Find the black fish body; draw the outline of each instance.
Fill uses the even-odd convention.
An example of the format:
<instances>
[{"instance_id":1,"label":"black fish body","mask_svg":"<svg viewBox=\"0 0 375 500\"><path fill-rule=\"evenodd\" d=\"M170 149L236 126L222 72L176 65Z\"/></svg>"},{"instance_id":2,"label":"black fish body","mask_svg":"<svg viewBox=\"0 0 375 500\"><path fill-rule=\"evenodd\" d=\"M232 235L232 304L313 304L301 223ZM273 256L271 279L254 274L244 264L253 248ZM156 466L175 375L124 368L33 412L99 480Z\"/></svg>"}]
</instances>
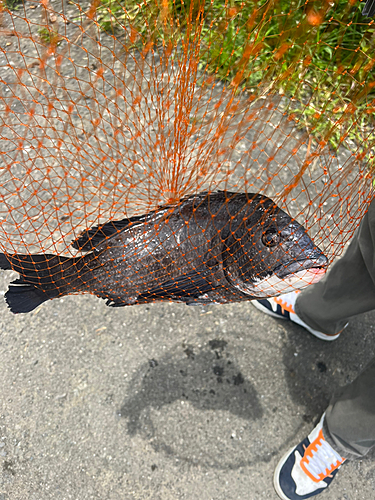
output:
<instances>
[{"instance_id":1,"label":"black fish body","mask_svg":"<svg viewBox=\"0 0 375 500\"><path fill-rule=\"evenodd\" d=\"M292 219L268 198L258 194L218 192L201 194L183 199L177 206L166 206L143 216L111 222L84 232L72 245L81 254L70 259L50 254L32 255L0 255L0 268L13 269L20 274L20 278L11 284L5 297L12 312L29 312L45 300L73 293L90 293L106 299L109 306L120 306L164 300L182 301L188 304L226 303L276 295L314 283L323 275L327 266L327 259L313 243L302 226Z\"/></svg>"}]
</instances>

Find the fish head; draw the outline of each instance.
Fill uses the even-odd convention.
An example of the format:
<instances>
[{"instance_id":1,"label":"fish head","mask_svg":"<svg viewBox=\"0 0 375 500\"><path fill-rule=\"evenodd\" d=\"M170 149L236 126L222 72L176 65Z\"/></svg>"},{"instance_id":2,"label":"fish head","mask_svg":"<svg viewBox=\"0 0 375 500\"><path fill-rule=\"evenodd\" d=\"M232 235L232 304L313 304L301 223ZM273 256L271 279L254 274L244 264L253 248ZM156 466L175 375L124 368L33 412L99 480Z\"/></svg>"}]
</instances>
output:
<instances>
[{"instance_id":1,"label":"fish head","mask_svg":"<svg viewBox=\"0 0 375 500\"><path fill-rule=\"evenodd\" d=\"M226 256L224 261L224 271L228 280L234 286L243 292L256 298L263 298L277 295L304 288L319 281L324 275L328 266L328 259L314 243L307 233L304 227L282 210L271 200L264 196L258 195L251 201L244 216L243 212L233 223L226 242Z\"/></svg>"}]
</instances>

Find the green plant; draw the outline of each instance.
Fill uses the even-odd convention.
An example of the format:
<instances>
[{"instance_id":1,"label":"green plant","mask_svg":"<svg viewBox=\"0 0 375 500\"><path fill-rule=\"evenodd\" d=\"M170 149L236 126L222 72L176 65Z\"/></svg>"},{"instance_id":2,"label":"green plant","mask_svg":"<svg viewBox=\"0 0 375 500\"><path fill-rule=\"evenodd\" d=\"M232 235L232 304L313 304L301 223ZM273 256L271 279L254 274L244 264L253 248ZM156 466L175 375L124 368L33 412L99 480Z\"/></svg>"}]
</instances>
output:
<instances>
[{"instance_id":1,"label":"green plant","mask_svg":"<svg viewBox=\"0 0 375 500\"><path fill-rule=\"evenodd\" d=\"M172 40L175 47L186 34L189 26L200 30L199 67L234 85L256 94L266 85L281 93L291 96L300 103L293 110L298 122L303 123L319 140L328 141L335 149L347 136L359 142L374 126L372 113L368 112L369 104L375 97L375 92L370 88L363 90L374 75L375 60L370 58L375 39L375 26L363 17L357 4L346 0L336 0L329 3L322 0L314 0L308 3L303 0L270 0L265 3L261 0L149 0L101 0L97 13L97 19L102 29L113 32L125 27L134 45L144 46L149 40L156 44Z\"/></svg>"},{"instance_id":2,"label":"green plant","mask_svg":"<svg viewBox=\"0 0 375 500\"><path fill-rule=\"evenodd\" d=\"M5 7L11 10L18 10L23 3L23 0L4 0Z\"/></svg>"},{"instance_id":3,"label":"green plant","mask_svg":"<svg viewBox=\"0 0 375 500\"><path fill-rule=\"evenodd\" d=\"M61 42L61 38L58 32L54 29L48 26L45 26L38 29L38 33L41 40L44 44L51 45L57 45Z\"/></svg>"}]
</instances>

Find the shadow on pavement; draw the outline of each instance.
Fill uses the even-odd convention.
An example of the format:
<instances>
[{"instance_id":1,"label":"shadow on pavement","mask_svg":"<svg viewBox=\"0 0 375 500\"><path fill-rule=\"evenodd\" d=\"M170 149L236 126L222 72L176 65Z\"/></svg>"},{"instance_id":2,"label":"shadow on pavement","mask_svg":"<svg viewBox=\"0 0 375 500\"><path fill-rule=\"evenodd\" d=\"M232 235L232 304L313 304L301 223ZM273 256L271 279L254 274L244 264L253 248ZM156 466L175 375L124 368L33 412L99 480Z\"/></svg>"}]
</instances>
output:
<instances>
[{"instance_id":1,"label":"shadow on pavement","mask_svg":"<svg viewBox=\"0 0 375 500\"><path fill-rule=\"evenodd\" d=\"M131 436L144 429L144 422L141 416L145 409L152 407L158 409L165 405L169 405L178 400L186 400L196 408L202 410L226 410L237 416L247 420L253 420L261 418L263 413L257 393L252 384L244 378L227 348L227 342L223 340L212 340L198 351L194 351L190 346L184 346L183 358L178 354L168 354L161 360L149 360L148 366L142 366L131 382L130 387L139 386L136 394L126 399L120 411L121 416L128 419L127 429ZM152 433L153 424L149 421L148 430Z\"/></svg>"}]
</instances>

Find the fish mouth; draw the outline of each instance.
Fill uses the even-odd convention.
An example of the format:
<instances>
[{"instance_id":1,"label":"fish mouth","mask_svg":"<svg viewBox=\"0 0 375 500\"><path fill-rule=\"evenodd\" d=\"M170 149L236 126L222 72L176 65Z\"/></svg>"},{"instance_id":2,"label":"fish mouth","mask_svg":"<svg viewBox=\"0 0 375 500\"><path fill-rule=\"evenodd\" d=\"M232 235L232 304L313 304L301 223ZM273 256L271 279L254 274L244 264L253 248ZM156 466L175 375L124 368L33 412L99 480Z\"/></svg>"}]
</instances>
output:
<instances>
[{"instance_id":1,"label":"fish mouth","mask_svg":"<svg viewBox=\"0 0 375 500\"><path fill-rule=\"evenodd\" d=\"M278 266L274 269L274 273L281 279L283 279L293 274L296 274L302 271L309 271L312 273L323 276L327 270L328 264L328 259L322 254L315 257L310 256L305 259L295 260L290 263L286 265L282 264Z\"/></svg>"}]
</instances>

